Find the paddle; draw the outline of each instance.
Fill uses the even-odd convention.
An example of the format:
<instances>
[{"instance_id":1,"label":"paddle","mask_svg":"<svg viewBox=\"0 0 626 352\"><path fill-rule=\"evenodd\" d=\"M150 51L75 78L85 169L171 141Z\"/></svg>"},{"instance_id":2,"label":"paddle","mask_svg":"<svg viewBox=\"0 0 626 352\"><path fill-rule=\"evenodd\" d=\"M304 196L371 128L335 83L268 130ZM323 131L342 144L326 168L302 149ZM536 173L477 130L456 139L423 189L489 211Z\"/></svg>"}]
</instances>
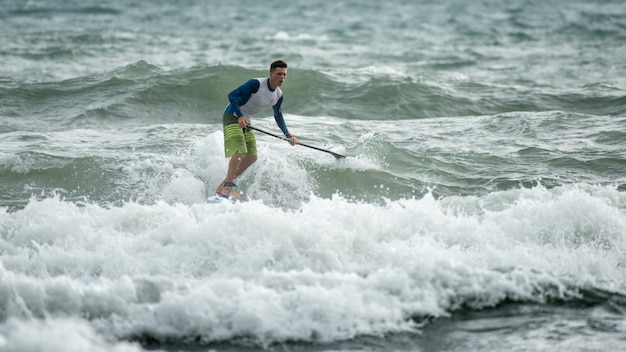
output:
<instances>
[{"instance_id":1,"label":"paddle","mask_svg":"<svg viewBox=\"0 0 626 352\"><path fill-rule=\"evenodd\" d=\"M337 159L346 158L346 156L328 150L313 146L305 144L300 142L298 145L324 152L328 153L332 155ZM258 132L272 136L276 138L291 142L288 138L262 130L262 129L257 128L247 124L247 128L249 128Z\"/></svg>"}]
</instances>

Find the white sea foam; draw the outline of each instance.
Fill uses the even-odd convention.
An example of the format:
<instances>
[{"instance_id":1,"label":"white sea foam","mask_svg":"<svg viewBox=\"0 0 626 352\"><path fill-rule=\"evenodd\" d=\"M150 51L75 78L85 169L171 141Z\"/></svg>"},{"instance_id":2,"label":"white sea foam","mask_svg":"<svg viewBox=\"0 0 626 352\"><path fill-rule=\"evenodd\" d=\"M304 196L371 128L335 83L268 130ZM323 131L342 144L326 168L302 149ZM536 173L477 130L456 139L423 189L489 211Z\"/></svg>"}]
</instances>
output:
<instances>
[{"instance_id":1,"label":"white sea foam","mask_svg":"<svg viewBox=\"0 0 626 352\"><path fill-rule=\"evenodd\" d=\"M139 345L125 342L113 342L107 341L97 334L91 326L83 320L75 318L54 318L42 320L21 320L14 318L10 318L4 324L0 325L0 350L7 352L28 352L51 351L80 352L88 351L99 352L130 352L143 350Z\"/></svg>"},{"instance_id":2,"label":"white sea foam","mask_svg":"<svg viewBox=\"0 0 626 352\"><path fill-rule=\"evenodd\" d=\"M265 37L265 39L272 40L287 41L291 42L292 41L324 41L328 40L328 37L324 35L320 36L316 36L311 34L305 33L301 33L293 34L283 31L279 31L274 34Z\"/></svg>"},{"instance_id":3,"label":"white sea foam","mask_svg":"<svg viewBox=\"0 0 626 352\"><path fill-rule=\"evenodd\" d=\"M0 79L1 180L0 237L0 351L135 351L143 349L123 339L146 336L158 340L203 342L247 338L265 345L280 341L314 341L299 349L329 349L314 342L347 339L360 335L384 336L373 349L396 349L393 332L419 330L423 317L455 316L433 321L422 341L438 340L449 350L599 349L616 350L623 345L624 319L626 224L624 122L624 7L619 1L599 7L584 1L565 2L553 12L550 2L374 2L290 1L272 9L263 2L223 2L113 1L102 7L77 2L31 2L3 1ZM301 141L349 155L345 160L257 133L260 160L237 181L252 202L208 204L204 201L226 174L220 118L228 92L246 79L267 73L267 64L277 58L285 59L293 70L285 86L284 108L289 128ZM508 316L510 305L484 309L519 299L548 317ZM252 121L277 132L272 116ZM409 339L398 350L421 349ZM561 311L582 315L592 312L577 322ZM573 298L572 304L552 304L551 300ZM368 349L356 342L338 349ZM498 316L487 323L481 313Z\"/></svg>"},{"instance_id":4,"label":"white sea foam","mask_svg":"<svg viewBox=\"0 0 626 352\"><path fill-rule=\"evenodd\" d=\"M80 206L57 199L33 200L25 209L0 215L2 263L0 270L0 307L7 319L1 326L4 343L13 346L22 343L14 332L37 327L21 320L44 319L41 324L56 324L63 317L70 317L69 328L48 331L59 340L92 329L107 340L148 334L158 339L199 337L207 342L247 335L265 343L290 339L329 341L367 334L416 329L410 317L443 316L463 305L479 308L494 306L506 298L536 301L577 296L577 288L626 289L622 271L626 226L624 194L605 187L574 186L549 190L542 188L506 191L479 198L450 197L438 201L428 194L425 198L390 201L385 205L350 202L336 195L331 200L313 197L298 210L285 210L254 201L243 204L187 204L158 202L152 205L128 203L120 207L106 208L88 204ZM92 334L85 338L95 344L105 344Z\"/></svg>"}]
</instances>

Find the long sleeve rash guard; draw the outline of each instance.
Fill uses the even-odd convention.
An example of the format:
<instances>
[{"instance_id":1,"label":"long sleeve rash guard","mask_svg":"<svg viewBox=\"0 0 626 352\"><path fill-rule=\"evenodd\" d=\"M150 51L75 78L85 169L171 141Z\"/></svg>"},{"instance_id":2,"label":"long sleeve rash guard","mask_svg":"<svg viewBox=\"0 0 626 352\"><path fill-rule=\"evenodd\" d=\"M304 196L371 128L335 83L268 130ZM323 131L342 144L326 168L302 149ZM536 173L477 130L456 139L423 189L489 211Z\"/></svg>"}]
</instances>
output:
<instances>
[{"instance_id":1,"label":"long sleeve rash guard","mask_svg":"<svg viewBox=\"0 0 626 352\"><path fill-rule=\"evenodd\" d=\"M283 100L282 90L278 87L272 91L269 80L267 76L266 78L253 78L240 86L228 94L229 103L225 109L224 113L233 115L237 117L246 116L250 118L261 111L268 106L272 106L275 120L278 126L286 137L290 135L283 116L281 107Z\"/></svg>"}]
</instances>

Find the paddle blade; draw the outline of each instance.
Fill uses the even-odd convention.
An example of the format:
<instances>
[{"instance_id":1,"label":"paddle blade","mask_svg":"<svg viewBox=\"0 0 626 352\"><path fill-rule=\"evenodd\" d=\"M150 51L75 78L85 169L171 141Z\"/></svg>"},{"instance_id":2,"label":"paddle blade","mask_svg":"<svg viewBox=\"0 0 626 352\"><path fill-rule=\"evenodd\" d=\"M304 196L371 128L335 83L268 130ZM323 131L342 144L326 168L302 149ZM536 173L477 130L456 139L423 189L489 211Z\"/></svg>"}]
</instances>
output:
<instances>
[{"instance_id":1,"label":"paddle blade","mask_svg":"<svg viewBox=\"0 0 626 352\"><path fill-rule=\"evenodd\" d=\"M337 159L341 159L346 157L346 156L336 153L326 149L321 148L314 146L308 145L300 142L299 145L309 148L324 152L328 153L332 155Z\"/></svg>"}]
</instances>

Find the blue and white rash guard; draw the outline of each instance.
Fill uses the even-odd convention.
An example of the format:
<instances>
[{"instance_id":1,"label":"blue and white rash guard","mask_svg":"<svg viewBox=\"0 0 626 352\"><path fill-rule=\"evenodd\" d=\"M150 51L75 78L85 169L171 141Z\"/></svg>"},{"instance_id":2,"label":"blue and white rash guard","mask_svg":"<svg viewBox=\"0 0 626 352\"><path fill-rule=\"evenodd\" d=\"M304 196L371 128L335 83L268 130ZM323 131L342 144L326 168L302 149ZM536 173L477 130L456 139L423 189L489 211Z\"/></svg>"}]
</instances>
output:
<instances>
[{"instance_id":1,"label":"blue and white rash guard","mask_svg":"<svg viewBox=\"0 0 626 352\"><path fill-rule=\"evenodd\" d=\"M261 111L268 106L272 106L276 123L286 137L290 135L284 120L281 107L283 99L282 90L278 87L272 91L268 77L264 78L255 78L251 79L228 94L229 103L225 109L224 113L233 115L237 117L246 116L250 118Z\"/></svg>"}]
</instances>

